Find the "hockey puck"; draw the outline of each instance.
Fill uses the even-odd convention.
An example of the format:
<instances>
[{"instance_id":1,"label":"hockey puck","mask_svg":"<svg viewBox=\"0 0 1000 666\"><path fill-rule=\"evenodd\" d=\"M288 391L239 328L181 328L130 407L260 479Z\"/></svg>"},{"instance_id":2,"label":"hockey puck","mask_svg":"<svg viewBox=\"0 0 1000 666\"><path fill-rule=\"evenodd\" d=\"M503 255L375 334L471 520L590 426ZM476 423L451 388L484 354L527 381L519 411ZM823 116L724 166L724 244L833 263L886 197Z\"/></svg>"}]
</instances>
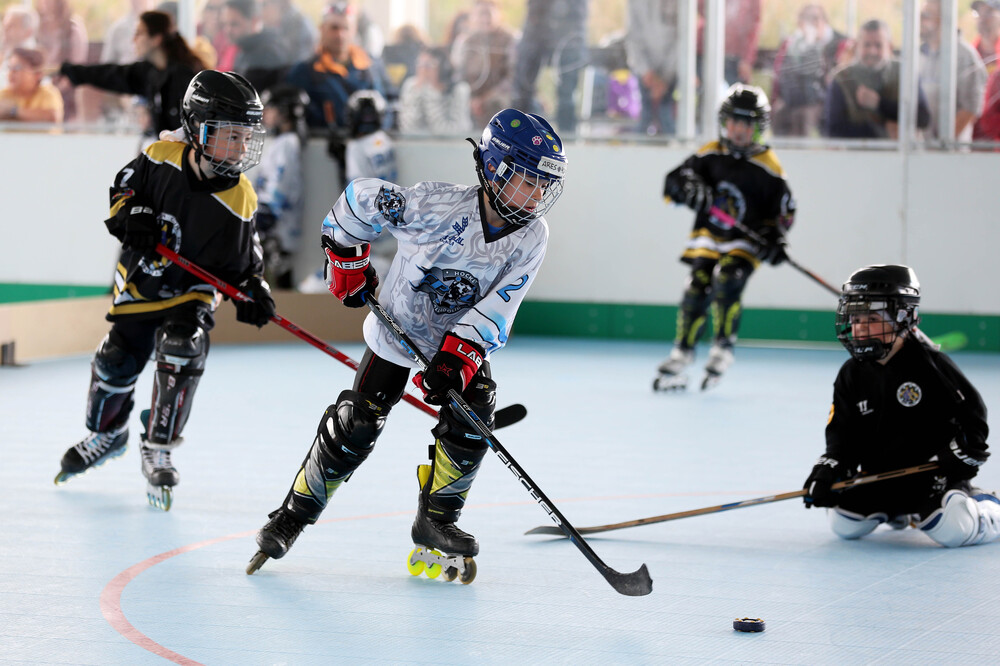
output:
<instances>
[{"instance_id":1,"label":"hockey puck","mask_svg":"<svg viewBox=\"0 0 1000 666\"><path fill-rule=\"evenodd\" d=\"M742 632L763 632L765 628L765 623L763 619L759 618L753 618L745 617L743 618L738 618L733 620L733 629Z\"/></svg>"}]
</instances>

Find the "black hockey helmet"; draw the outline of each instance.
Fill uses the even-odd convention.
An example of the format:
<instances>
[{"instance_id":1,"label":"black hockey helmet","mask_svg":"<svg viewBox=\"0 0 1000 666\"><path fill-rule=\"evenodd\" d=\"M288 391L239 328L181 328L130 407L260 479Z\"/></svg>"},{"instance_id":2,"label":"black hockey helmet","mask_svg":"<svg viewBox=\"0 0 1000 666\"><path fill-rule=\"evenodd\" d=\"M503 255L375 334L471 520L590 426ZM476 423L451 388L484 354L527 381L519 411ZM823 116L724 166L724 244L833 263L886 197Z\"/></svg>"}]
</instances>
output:
<instances>
[{"instance_id":1,"label":"black hockey helmet","mask_svg":"<svg viewBox=\"0 0 1000 666\"><path fill-rule=\"evenodd\" d=\"M182 102L182 123L187 139L194 148L198 158L207 160L215 173L221 176L234 177L258 164L261 156L265 131L262 126L263 106L257 92L249 81L237 73L203 70L194 76L188 86Z\"/></svg>"},{"instance_id":2,"label":"black hockey helmet","mask_svg":"<svg viewBox=\"0 0 1000 666\"><path fill-rule=\"evenodd\" d=\"M346 119L348 128L352 137L359 137L366 136L375 132L382 128L383 119L386 109L386 102L384 98L377 90L357 90L350 95L347 101Z\"/></svg>"},{"instance_id":3,"label":"black hockey helmet","mask_svg":"<svg viewBox=\"0 0 1000 666\"><path fill-rule=\"evenodd\" d=\"M290 84L277 84L264 90L260 97L261 102L264 107L275 107L285 120L294 121L304 118L306 108L310 100L309 95L303 90Z\"/></svg>"},{"instance_id":4,"label":"black hockey helmet","mask_svg":"<svg viewBox=\"0 0 1000 666\"><path fill-rule=\"evenodd\" d=\"M844 347L859 361L880 360L888 355L897 336L903 335L916 327L919 322L918 308L920 299L919 282L912 268L902 265L871 265L855 271L843 285L837 311L835 324L838 338ZM868 323L868 332L879 337L855 338L853 327L860 322Z\"/></svg>"},{"instance_id":5,"label":"black hockey helmet","mask_svg":"<svg viewBox=\"0 0 1000 666\"><path fill-rule=\"evenodd\" d=\"M735 151L743 151L747 148L732 146L728 139L726 128L726 120L730 118L745 121L753 126L753 143L760 147L762 135L769 126L771 108L766 94L760 87L737 83L729 88L719 110L720 138L727 147Z\"/></svg>"}]
</instances>

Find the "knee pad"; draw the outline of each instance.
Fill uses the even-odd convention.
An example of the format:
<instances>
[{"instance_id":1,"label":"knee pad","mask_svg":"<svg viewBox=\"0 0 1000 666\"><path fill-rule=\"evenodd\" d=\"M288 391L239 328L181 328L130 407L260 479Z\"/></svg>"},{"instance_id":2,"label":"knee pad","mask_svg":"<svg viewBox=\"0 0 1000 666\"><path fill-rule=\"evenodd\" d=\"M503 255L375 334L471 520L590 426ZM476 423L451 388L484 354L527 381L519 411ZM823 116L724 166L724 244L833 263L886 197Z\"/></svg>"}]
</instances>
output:
<instances>
[{"instance_id":1,"label":"knee pad","mask_svg":"<svg viewBox=\"0 0 1000 666\"><path fill-rule=\"evenodd\" d=\"M971 496L960 490L949 490L942 499L942 507L936 510L916 526L936 542L945 547L955 547L978 544L996 540L1000 535L1000 499L990 494L984 493Z\"/></svg>"},{"instance_id":2,"label":"knee pad","mask_svg":"<svg viewBox=\"0 0 1000 666\"><path fill-rule=\"evenodd\" d=\"M95 432L104 432L121 426L126 422L133 406L133 398L134 386L144 362L128 351L114 332L109 332L98 346L92 364L92 373L87 403L86 424L88 429Z\"/></svg>"},{"instance_id":3,"label":"knee pad","mask_svg":"<svg viewBox=\"0 0 1000 666\"><path fill-rule=\"evenodd\" d=\"M872 532L881 524L887 522L888 516L884 513L874 513L866 516L839 508L828 509L828 517L832 531L840 537L847 540L852 540L860 538Z\"/></svg>"},{"instance_id":4,"label":"knee pad","mask_svg":"<svg viewBox=\"0 0 1000 666\"><path fill-rule=\"evenodd\" d=\"M441 408L439 422L431 431L436 438L455 442L461 442L464 446L483 449L487 447L477 429L470 425L461 410L449 403ZM484 425L491 431L494 425L494 415L496 403L496 382L480 373L473 378L463 394L465 401Z\"/></svg>"},{"instance_id":5,"label":"knee pad","mask_svg":"<svg viewBox=\"0 0 1000 666\"><path fill-rule=\"evenodd\" d=\"M154 376L153 399L145 439L151 448L171 448L176 446L190 413L193 397L203 371L209 348L208 332L193 320L182 318L171 318L166 320L156 333L156 356L157 368Z\"/></svg>"},{"instance_id":6,"label":"knee pad","mask_svg":"<svg viewBox=\"0 0 1000 666\"><path fill-rule=\"evenodd\" d=\"M312 447L303 462L285 502L285 508L299 519L311 524L316 520L336 491L369 456L383 427L390 405L378 399L345 389L340 395L336 404L328 406L321 420Z\"/></svg>"}]
</instances>

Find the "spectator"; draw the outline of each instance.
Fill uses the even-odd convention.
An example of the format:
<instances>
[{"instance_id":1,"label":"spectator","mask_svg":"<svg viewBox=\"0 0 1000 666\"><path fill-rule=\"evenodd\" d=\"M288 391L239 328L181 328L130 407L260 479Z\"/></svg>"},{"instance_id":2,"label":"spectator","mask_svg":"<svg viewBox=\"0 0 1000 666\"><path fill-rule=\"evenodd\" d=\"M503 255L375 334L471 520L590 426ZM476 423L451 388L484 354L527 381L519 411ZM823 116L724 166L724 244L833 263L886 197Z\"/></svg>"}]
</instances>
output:
<instances>
[{"instance_id":1,"label":"spectator","mask_svg":"<svg viewBox=\"0 0 1000 666\"><path fill-rule=\"evenodd\" d=\"M290 0L263 0L261 11L261 16L264 26L273 30L277 33L285 52L293 63L309 59L315 53L318 37L318 30L311 20L304 15Z\"/></svg>"},{"instance_id":2,"label":"spectator","mask_svg":"<svg viewBox=\"0 0 1000 666\"><path fill-rule=\"evenodd\" d=\"M348 2L335 2L327 7L320 28L320 39L319 50L312 58L294 65L287 75L287 82L305 91L310 99L306 117L308 126L318 128L344 129L347 125L347 100L354 91L374 89L384 96L385 88L385 79L380 63L372 59L361 47L354 43L356 11ZM385 127L391 126L393 120L388 113Z\"/></svg>"},{"instance_id":3,"label":"spectator","mask_svg":"<svg viewBox=\"0 0 1000 666\"><path fill-rule=\"evenodd\" d=\"M442 43L449 53L453 52L455 44L459 38L469 31L470 25L471 13L466 10L462 10L455 13L452 17L446 29L444 38Z\"/></svg>"},{"instance_id":4,"label":"spectator","mask_svg":"<svg viewBox=\"0 0 1000 666\"><path fill-rule=\"evenodd\" d=\"M428 41L416 26L412 24L406 24L399 27L395 33L393 41L383 53L383 58L388 75L394 87L400 88L405 80L417 73L417 62L419 54L427 47Z\"/></svg>"},{"instance_id":5,"label":"spectator","mask_svg":"<svg viewBox=\"0 0 1000 666\"><path fill-rule=\"evenodd\" d=\"M37 40L45 59L43 67L57 67L62 63L86 63L88 58L88 36L82 18L72 13L67 0L36 0L36 6L40 20ZM64 120L71 121L76 119L78 105L73 87L66 81L60 81L55 83L63 98Z\"/></svg>"},{"instance_id":6,"label":"spectator","mask_svg":"<svg viewBox=\"0 0 1000 666\"><path fill-rule=\"evenodd\" d=\"M196 54L203 64L204 69L217 69L217 54L212 42L199 31L196 34L194 40L189 43L191 50ZM164 0L155 7L156 10L164 13L169 14L175 26L178 25L178 14L179 8L176 0Z\"/></svg>"},{"instance_id":7,"label":"spectator","mask_svg":"<svg viewBox=\"0 0 1000 666\"><path fill-rule=\"evenodd\" d=\"M99 61L103 63L126 64L136 61L136 56L133 43L133 38L139 22L139 15L143 12L151 9L151 0L130 0L130 10L111 25L106 32Z\"/></svg>"},{"instance_id":8,"label":"spectator","mask_svg":"<svg viewBox=\"0 0 1000 666\"><path fill-rule=\"evenodd\" d=\"M1000 68L996 68L988 79L984 97L982 113L974 125L973 134L973 141L987 141L996 142L1000 141Z\"/></svg>"},{"instance_id":9,"label":"spectator","mask_svg":"<svg viewBox=\"0 0 1000 666\"><path fill-rule=\"evenodd\" d=\"M468 132L472 126L469 110L470 88L466 82L455 80L448 53L441 47L424 47L416 60L416 74L404 81L399 97L399 130L407 134L426 133L440 135Z\"/></svg>"},{"instance_id":10,"label":"spectator","mask_svg":"<svg viewBox=\"0 0 1000 666\"><path fill-rule=\"evenodd\" d=\"M678 57L677 47L678 29L678 13L677 0L628 0L627 31L625 41L628 67L638 79L641 98L640 131L650 135L662 134L671 135L676 134L676 113L674 95L677 79Z\"/></svg>"},{"instance_id":11,"label":"spectator","mask_svg":"<svg viewBox=\"0 0 1000 666\"><path fill-rule=\"evenodd\" d=\"M824 112L824 119L827 136L845 138L898 138L900 63L892 55L889 27L883 20L871 19L861 26L857 41L855 62L836 72L829 87ZM926 128L930 122L929 108L922 87L918 87L917 128Z\"/></svg>"},{"instance_id":12,"label":"spectator","mask_svg":"<svg viewBox=\"0 0 1000 666\"><path fill-rule=\"evenodd\" d=\"M752 70L757 58L758 44L761 25L762 0L726 0L725 13L724 77L729 85L737 82L749 83L752 75ZM697 51L699 55L703 53L701 32L699 32ZM699 17L704 17L704 0L699 0Z\"/></svg>"},{"instance_id":13,"label":"spectator","mask_svg":"<svg viewBox=\"0 0 1000 666\"><path fill-rule=\"evenodd\" d=\"M589 60L586 33L588 10L588 0L528 0L526 16L516 57L514 80L515 92L514 107L536 113L542 111L535 97L536 82L541 66L547 63L553 66L556 74L557 99L556 124L560 133L564 136L575 132L577 120L575 94L579 81L579 75Z\"/></svg>"},{"instance_id":14,"label":"spectator","mask_svg":"<svg viewBox=\"0 0 1000 666\"><path fill-rule=\"evenodd\" d=\"M1000 0L975 0L972 4L972 8L977 14L977 34L972 43L985 64L988 74L992 73L997 67L998 52L1000 54Z\"/></svg>"},{"instance_id":15,"label":"spectator","mask_svg":"<svg viewBox=\"0 0 1000 666\"><path fill-rule=\"evenodd\" d=\"M470 28L457 38L451 54L452 62L461 79L469 84L471 91L470 107L474 126L486 126L493 115L511 104L516 37L513 32L501 24L499 8L493 0L477 0L471 11Z\"/></svg>"},{"instance_id":16,"label":"spectator","mask_svg":"<svg viewBox=\"0 0 1000 666\"><path fill-rule=\"evenodd\" d=\"M797 136L811 136L820 134L822 112L831 73L836 66L839 53L846 43L846 36L836 31L829 25L825 10L821 5L810 3L800 9L796 31L781 44L774 60L774 79L772 91L774 116L774 130L776 135Z\"/></svg>"},{"instance_id":17,"label":"spectator","mask_svg":"<svg viewBox=\"0 0 1000 666\"><path fill-rule=\"evenodd\" d=\"M265 277L270 284L278 288L288 289L293 287L292 256L298 249L301 238L304 207L302 147L306 137L305 110L308 100L304 92L287 84L279 84L264 91L261 97L263 107L263 121L268 133L266 145L259 168L255 172L254 186L258 196L257 225L264 253Z\"/></svg>"},{"instance_id":18,"label":"spectator","mask_svg":"<svg viewBox=\"0 0 1000 666\"><path fill-rule=\"evenodd\" d=\"M203 9L198 30L199 34L209 41L215 53L216 58L215 69L222 71L231 71L238 50L236 46L229 41L222 24L222 13L224 5L224 0L208 0Z\"/></svg>"},{"instance_id":19,"label":"spectator","mask_svg":"<svg viewBox=\"0 0 1000 666\"><path fill-rule=\"evenodd\" d=\"M8 86L0 91L0 119L30 122L43 122L58 123L63 121L63 101L60 92L51 84L42 82L44 57L40 50L17 47L9 55Z\"/></svg>"},{"instance_id":20,"label":"spectator","mask_svg":"<svg viewBox=\"0 0 1000 666\"><path fill-rule=\"evenodd\" d=\"M169 14L157 10L142 13L134 37L134 48L139 60L127 65L108 64L82 65L63 63L58 72L73 85L88 84L102 89L126 94L141 95L150 106L150 126L146 128L144 134L155 141L163 130L174 130L181 126L180 110L184 93L195 74L203 69L201 61L191 50L183 37L179 35Z\"/></svg>"},{"instance_id":21,"label":"spectator","mask_svg":"<svg viewBox=\"0 0 1000 666\"><path fill-rule=\"evenodd\" d=\"M8 59L14 48L37 48L37 41L36 37L39 26L39 17L37 12L29 6L12 4L3 12L1 40L2 46L0 53L0 82L6 82L7 78Z\"/></svg>"},{"instance_id":22,"label":"spectator","mask_svg":"<svg viewBox=\"0 0 1000 666\"><path fill-rule=\"evenodd\" d=\"M231 70L245 76L257 90L263 90L279 82L293 61L283 47L277 31L263 26L257 0L225 0L222 16L223 27L230 42L236 45L238 50Z\"/></svg>"},{"instance_id":23,"label":"spectator","mask_svg":"<svg viewBox=\"0 0 1000 666\"><path fill-rule=\"evenodd\" d=\"M973 124L980 114L987 75L983 62L976 50L963 40L959 39L957 45L957 62L955 75L956 101L954 133L957 141L971 141ZM941 39L940 0L926 0L921 8L920 21L921 53L919 69L920 83L926 96L931 116L931 121L927 130L927 138L939 138L937 122L940 81L940 45Z\"/></svg>"}]
</instances>

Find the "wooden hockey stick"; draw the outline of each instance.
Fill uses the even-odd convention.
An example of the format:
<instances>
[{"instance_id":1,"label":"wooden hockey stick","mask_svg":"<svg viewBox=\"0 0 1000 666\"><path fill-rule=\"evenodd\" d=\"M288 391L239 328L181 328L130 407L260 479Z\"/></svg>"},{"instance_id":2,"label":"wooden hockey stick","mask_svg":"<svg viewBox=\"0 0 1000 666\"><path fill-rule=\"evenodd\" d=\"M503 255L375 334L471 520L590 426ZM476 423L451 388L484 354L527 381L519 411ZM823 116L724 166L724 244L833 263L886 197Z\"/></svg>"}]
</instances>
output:
<instances>
[{"instance_id":1,"label":"wooden hockey stick","mask_svg":"<svg viewBox=\"0 0 1000 666\"><path fill-rule=\"evenodd\" d=\"M253 299L236 288L188 260L162 244L157 244L156 251L172 262L218 289L235 301L252 303ZM350 357L276 313L270 317L271 321L313 346L331 356L354 370L358 370L359 364ZM499 428L511 425L523 419L527 413L524 405L514 404L496 411L494 427ZM404 392L402 399L436 419L439 413L432 407L413 395Z\"/></svg>"},{"instance_id":2,"label":"wooden hockey stick","mask_svg":"<svg viewBox=\"0 0 1000 666\"><path fill-rule=\"evenodd\" d=\"M599 526L578 528L580 534L590 534L670 521L695 516L721 512L805 496L806 489L788 492L703 508ZM926 463L921 465L842 481L833 484L832 489L838 490L937 469L938 463ZM526 535L540 534L562 536L558 529L546 525L527 530Z\"/></svg>"},{"instance_id":3,"label":"wooden hockey stick","mask_svg":"<svg viewBox=\"0 0 1000 666\"><path fill-rule=\"evenodd\" d=\"M649 594L652 590L652 581L646 565L642 564L638 570L630 573L621 573L605 564L582 537L507 451L471 408L458 391L450 389L447 394L453 405L465 419L480 435L487 444L558 526L557 531L571 540L614 589L623 595L640 596ZM366 302L376 316L391 332L410 358L424 371L430 366L428 360L403 330L373 296L367 295Z\"/></svg>"}]
</instances>

